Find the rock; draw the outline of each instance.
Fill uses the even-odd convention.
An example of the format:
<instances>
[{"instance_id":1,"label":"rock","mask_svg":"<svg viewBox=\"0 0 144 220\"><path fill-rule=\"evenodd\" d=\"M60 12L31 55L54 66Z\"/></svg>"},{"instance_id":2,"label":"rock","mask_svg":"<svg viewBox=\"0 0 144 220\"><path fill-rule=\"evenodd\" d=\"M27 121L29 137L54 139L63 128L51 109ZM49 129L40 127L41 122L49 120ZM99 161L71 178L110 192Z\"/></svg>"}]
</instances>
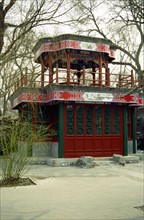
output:
<instances>
[{"instance_id":1,"label":"rock","mask_svg":"<svg viewBox=\"0 0 144 220\"><path fill-rule=\"evenodd\" d=\"M125 166L126 163L123 157L120 157L119 160L119 164L123 166Z\"/></svg>"},{"instance_id":2,"label":"rock","mask_svg":"<svg viewBox=\"0 0 144 220\"><path fill-rule=\"evenodd\" d=\"M83 156L79 158L75 163L76 166L83 168L91 168L95 167L95 165L94 158L89 156Z\"/></svg>"},{"instance_id":3,"label":"rock","mask_svg":"<svg viewBox=\"0 0 144 220\"><path fill-rule=\"evenodd\" d=\"M126 163L139 163L140 159L138 156L134 155L127 155L129 156L125 156L123 157Z\"/></svg>"},{"instance_id":4,"label":"rock","mask_svg":"<svg viewBox=\"0 0 144 220\"><path fill-rule=\"evenodd\" d=\"M113 160L123 166L125 166L126 162L122 155L116 154L113 155Z\"/></svg>"}]
</instances>

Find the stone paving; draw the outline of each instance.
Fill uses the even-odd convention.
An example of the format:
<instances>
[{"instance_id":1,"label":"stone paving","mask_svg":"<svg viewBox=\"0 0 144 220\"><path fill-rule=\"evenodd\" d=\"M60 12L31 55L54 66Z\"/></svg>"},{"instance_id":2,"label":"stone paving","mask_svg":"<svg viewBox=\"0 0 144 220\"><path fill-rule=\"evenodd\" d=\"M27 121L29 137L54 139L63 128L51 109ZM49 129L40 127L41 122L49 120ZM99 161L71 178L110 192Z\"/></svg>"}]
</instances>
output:
<instances>
[{"instance_id":1,"label":"stone paving","mask_svg":"<svg viewBox=\"0 0 144 220\"><path fill-rule=\"evenodd\" d=\"M1 211L0 220L49 220L69 220L73 219L78 220L86 219L95 220L144 220L144 212L134 207L144 206L144 161L134 164L127 164L124 166L106 161L101 161L98 166L89 169L76 167L50 167L46 165L32 165L25 175L26 177L30 177L35 181L37 185L2 188L0 189L1 197Z\"/></svg>"}]
</instances>

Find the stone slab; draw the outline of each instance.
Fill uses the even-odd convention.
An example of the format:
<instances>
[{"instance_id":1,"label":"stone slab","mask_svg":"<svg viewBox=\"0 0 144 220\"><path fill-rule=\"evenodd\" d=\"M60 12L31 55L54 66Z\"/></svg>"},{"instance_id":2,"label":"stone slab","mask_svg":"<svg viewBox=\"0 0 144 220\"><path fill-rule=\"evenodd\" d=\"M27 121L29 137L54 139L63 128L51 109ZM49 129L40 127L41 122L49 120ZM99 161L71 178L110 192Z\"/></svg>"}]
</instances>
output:
<instances>
[{"instance_id":1,"label":"stone slab","mask_svg":"<svg viewBox=\"0 0 144 220\"><path fill-rule=\"evenodd\" d=\"M136 156L139 157L140 160L144 160L144 152L140 152L142 153L137 153Z\"/></svg>"},{"instance_id":2,"label":"stone slab","mask_svg":"<svg viewBox=\"0 0 144 220\"><path fill-rule=\"evenodd\" d=\"M138 156L134 155L123 156L118 154L114 154L112 160L122 165L125 165L125 163L138 163L140 159L139 158Z\"/></svg>"},{"instance_id":3,"label":"stone slab","mask_svg":"<svg viewBox=\"0 0 144 220\"><path fill-rule=\"evenodd\" d=\"M126 163L138 163L140 159L139 158L138 156L134 156L128 155L130 156L123 156L124 159Z\"/></svg>"},{"instance_id":4,"label":"stone slab","mask_svg":"<svg viewBox=\"0 0 144 220\"><path fill-rule=\"evenodd\" d=\"M48 158L47 161L47 165L54 167L60 167L69 166L79 158Z\"/></svg>"}]
</instances>

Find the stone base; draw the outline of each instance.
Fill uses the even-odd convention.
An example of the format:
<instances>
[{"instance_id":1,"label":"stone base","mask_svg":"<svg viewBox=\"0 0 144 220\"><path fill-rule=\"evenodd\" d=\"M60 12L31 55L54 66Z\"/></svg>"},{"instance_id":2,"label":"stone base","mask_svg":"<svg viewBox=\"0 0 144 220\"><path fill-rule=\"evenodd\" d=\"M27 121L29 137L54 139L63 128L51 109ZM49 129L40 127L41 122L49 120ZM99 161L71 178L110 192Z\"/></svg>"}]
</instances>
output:
<instances>
[{"instance_id":1,"label":"stone base","mask_svg":"<svg viewBox=\"0 0 144 220\"><path fill-rule=\"evenodd\" d=\"M140 151L142 152L137 152L136 154L137 158L138 156L140 160L144 160L144 151Z\"/></svg>"},{"instance_id":2,"label":"stone base","mask_svg":"<svg viewBox=\"0 0 144 220\"><path fill-rule=\"evenodd\" d=\"M47 161L47 165L49 166L56 167L60 167L69 166L77 160L79 158L48 158Z\"/></svg>"},{"instance_id":3,"label":"stone base","mask_svg":"<svg viewBox=\"0 0 144 220\"><path fill-rule=\"evenodd\" d=\"M58 158L58 142L52 142L52 157L57 158Z\"/></svg>"},{"instance_id":4,"label":"stone base","mask_svg":"<svg viewBox=\"0 0 144 220\"><path fill-rule=\"evenodd\" d=\"M42 157L51 156L52 154L52 142L33 142L32 145L32 157Z\"/></svg>"},{"instance_id":5,"label":"stone base","mask_svg":"<svg viewBox=\"0 0 144 220\"><path fill-rule=\"evenodd\" d=\"M47 161L48 157L30 157L32 158L28 158L30 159L29 162L31 165L42 165L47 164Z\"/></svg>"},{"instance_id":6,"label":"stone base","mask_svg":"<svg viewBox=\"0 0 144 220\"><path fill-rule=\"evenodd\" d=\"M119 164L124 165L126 164L124 163L138 163L140 159L139 158L139 157L134 155L124 156L118 154L114 154L112 160L119 163Z\"/></svg>"},{"instance_id":7,"label":"stone base","mask_svg":"<svg viewBox=\"0 0 144 220\"><path fill-rule=\"evenodd\" d=\"M128 155L131 154L135 153L133 151L133 142L134 141L130 140L128 142ZM136 152L137 150L137 140L135 140Z\"/></svg>"},{"instance_id":8,"label":"stone base","mask_svg":"<svg viewBox=\"0 0 144 220\"><path fill-rule=\"evenodd\" d=\"M30 147L29 145L28 147L29 143L23 141L19 141L18 146L18 151L23 151L23 153L24 153L29 157L34 157L38 158L43 157L53 157L58 158L58 142L32 142Z\"/></svg>"}]
</instances>

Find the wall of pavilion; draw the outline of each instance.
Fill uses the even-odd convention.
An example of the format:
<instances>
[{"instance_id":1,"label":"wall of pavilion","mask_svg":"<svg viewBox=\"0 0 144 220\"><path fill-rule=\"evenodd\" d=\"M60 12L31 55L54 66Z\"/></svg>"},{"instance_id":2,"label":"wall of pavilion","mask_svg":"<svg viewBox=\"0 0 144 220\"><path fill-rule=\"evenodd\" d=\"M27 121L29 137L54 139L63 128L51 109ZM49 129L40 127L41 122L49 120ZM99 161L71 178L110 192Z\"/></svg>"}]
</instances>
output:
<instances>
[{"instance_id":1,"label":"wall of pavilion","mask_svg":"<svg viewBox=\"0 0 144 220\"><path fill-rule=\"evenodd\" d=\"M143 96L135 92L131 93L132 89L140 85L132 71L129 75L116 74L112 74L109 67L115 58L116 49L111 42L104 39L82 36L68 34L58 36L54 38L45 38L39 40L33 49L35 56L35 62L41 64L41 74L34 76L30 76L26 73L17 83L15 91L11 97L11 101L12 109L18 109L21 117L23 121L28 121L31 123L33 132L37 133L42 127L44 130L43 135L33 141L32 152L32 156L39 156L68 158L84 156L89 156L100 157L111 156L114 154L128 155L130 153L136 153L137 148L136 131L136 107L144 105L144 100ZM23 147L26 145L23 143Z\"/></svg>"}]
</instances>

